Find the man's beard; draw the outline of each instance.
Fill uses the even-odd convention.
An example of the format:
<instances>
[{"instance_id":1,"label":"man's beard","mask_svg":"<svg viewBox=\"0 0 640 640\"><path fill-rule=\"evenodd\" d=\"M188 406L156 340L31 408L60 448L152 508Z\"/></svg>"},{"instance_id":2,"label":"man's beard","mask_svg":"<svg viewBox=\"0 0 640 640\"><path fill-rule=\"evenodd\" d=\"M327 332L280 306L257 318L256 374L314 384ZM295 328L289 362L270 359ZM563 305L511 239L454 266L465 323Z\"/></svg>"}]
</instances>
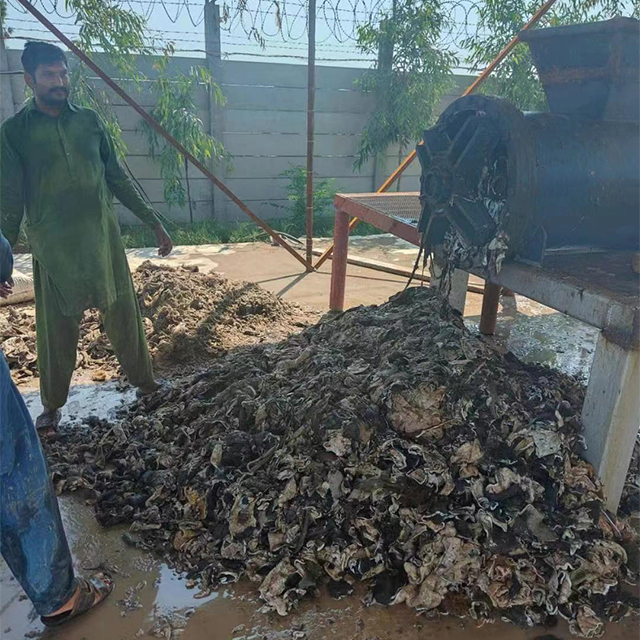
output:
<instances>
[{"instance_id":1,"label":"man's beard","mask_svg":"<svg viewBox=\"0 0 640 640\"><path fill-rule=\"evenodd\" d=\"M69 94L69 90L63 87L58 87L48 91L40 96L41 102L49 106L59 106L64 105L67 101Z\"/></svg>"}]
</instances>

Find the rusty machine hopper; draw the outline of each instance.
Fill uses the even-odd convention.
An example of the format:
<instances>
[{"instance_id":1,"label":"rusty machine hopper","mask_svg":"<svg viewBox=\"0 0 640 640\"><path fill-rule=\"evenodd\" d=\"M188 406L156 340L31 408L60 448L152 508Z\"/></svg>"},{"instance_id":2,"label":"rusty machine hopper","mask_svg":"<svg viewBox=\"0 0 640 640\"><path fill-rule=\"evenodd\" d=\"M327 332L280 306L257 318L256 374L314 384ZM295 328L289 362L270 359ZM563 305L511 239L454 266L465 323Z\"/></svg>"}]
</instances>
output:
<instances>
[{"instance_id":1,"label":"rusty machine hopper","mask_svg":"<svg viewBox=\"0 0 640 640\"><path fill-rule=\"evenodd\" d=\"M547 249L565 247L638 250L640 203L640 103L640 21L626 17L603 22L522 32L521 40L528 43L548 101L549 112L525 113L503 99L481 95L463 97L450 104L433 128L424 132L424 140L416 150L422 167L420 198L422 211L419 227L427 246L445 245L459 265L495 269L504 257L516 257L540 264Z\"/></svg>"}]
</instances>

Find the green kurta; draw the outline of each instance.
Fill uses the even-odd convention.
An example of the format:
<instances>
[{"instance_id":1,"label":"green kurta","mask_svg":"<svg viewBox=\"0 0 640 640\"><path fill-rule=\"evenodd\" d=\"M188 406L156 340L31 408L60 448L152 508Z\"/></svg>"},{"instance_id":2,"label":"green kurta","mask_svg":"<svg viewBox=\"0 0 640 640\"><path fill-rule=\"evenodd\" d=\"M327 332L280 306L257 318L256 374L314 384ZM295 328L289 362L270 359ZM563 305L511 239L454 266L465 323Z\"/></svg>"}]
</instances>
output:
<instances>
[{"instance_id":1,"label":"green kurta","mask_svg":"<svg viewBox=\"0 0 640 640\"><path fill-rule=\"evenodd\" d=\"M0 129L0 227L10 243L15 245L23 216L26 212L26 229L33 253L38 357L42 403L46 409L57 409L65 404L75 363L80 324L84 309L97 308L103 312L104 325L115 352L131 384L148 389L154 382L142 321L113 206L113 195L150 227L160 224L156 214L144 201L118 162L112 141L95 111L68 104L57 119L38 111L33 101L4 124Z\"/></svg>"},{"instance_id":2,"label":"green kurta","mask_svg":"<svg viewBox=\"0 0 640 640\"><path fill-rule=\"evenodd\" d=\"M4 123L0 130L0 198L1 226L4 234L12 245L16 242L24 212L27 218L26 230L35 260L53 282L60 297L60 308L65 315L75 315L89 308L107 309L128 286L130 276L113 206L113 195L144 222L152 226L160 223L153 209L147 205L118 162L112 141L95 111L69 104L57 119L40 112L33 101Z\"/></svg>"}]
</instances>

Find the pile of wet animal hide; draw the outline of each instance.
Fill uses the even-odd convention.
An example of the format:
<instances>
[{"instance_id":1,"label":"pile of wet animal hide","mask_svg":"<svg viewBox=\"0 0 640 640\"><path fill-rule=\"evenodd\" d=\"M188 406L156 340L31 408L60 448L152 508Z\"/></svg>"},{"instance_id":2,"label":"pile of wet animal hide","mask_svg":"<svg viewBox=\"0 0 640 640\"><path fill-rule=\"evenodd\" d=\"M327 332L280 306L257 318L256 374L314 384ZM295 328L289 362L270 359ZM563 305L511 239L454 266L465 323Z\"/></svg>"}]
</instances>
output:
<instances>
[{"instance_id":1,"label":"pile of wet animal hide","mask_svg":"<svg viewBox=\"0 0 640 640\"><path fill-rule=\"evenodd\" d=\"M200 273L197 267L173 267L155 265L147 260L133 274L150 351L156 367L163 369L195 365L238 345L279 340L315 322L319 314L294 304L284 301L253 283L229 280L214 273ZM0 347L4 352L15 380L20 381L37 375L35 312L33 304L3 308L0 312ZM86 312L80 327L80 336L76 368L96 372L95 380L103 379L119 371L116 358L102 327L100 315L95 309Z\"/></svg>"},{"instance_id":2,"label":"pile of wet animal hide","mask_svg":"<svg viewBox=\"0 0 640 640\"><path fill-rule=\"evenodd\" d=\"M558 615L569 620L572 633L586 638L601 635L606 621L620 619L636 606L622 586L630 575L625 547L637 543L629 526L604 510L602 491L591 467L580 458L583 448L579 416L585 390L575 379L501 354L466 329L460 317L429 290L414 287L378 307L361 307L330 318L280 343L241 348L213 361L205 372L179 381L171 392L140 400L116 425L98 421L48 442L47 450L57 490L90 489L98 520L106 526L128 523L130 540L170 558L206 591L244 576L257 583L266 608L284 615L325 583L334 596L349 593L355 583L366 582L370 603L405 604L420 611L470 616L481 622L502 617L520 625L545 624Z\"/></svg>"}]
</instances>

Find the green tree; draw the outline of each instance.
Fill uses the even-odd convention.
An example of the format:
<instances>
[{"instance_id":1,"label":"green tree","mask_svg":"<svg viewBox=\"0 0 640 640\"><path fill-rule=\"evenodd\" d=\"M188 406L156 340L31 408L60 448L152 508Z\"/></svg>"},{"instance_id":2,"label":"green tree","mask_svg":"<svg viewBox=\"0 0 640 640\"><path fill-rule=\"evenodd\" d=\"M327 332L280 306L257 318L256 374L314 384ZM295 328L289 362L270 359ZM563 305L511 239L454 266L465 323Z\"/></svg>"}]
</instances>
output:
<instances>
[{"instance_id":1,"label":"green tree","mask_svg":"<svg viewBox=\"0 0 640 640\"><path fill-rule=\"evenodd\" d=\"M177 139L181 142L190 153L205 164L223 159L229 160L221 143L215 138L205 131L202 120L198 116L198 110L194 94L199 87L204 86L210 93L217 104L224 104L224 98L220 89L214 82L209 71L203 67L192 67L189 74L179 74L170 78L160 74L151 84L151 89L158 97L156 105L151 111L151 115ZM169 206L177 205L181 207L188 203L190 214L190 222L193 222L193 204L190 192L189 169L188 161L172 146L165 144L164 140L146 121L142 121L142 128L148 140L152 156L160 165L161 176L164 181L164 197ZM168 60L167 56L155 66L158 71L164 70Z\"/></svg>"},{"instance_id":2,"label":"green tree","mask_svg":"<svg viewBox=\"0 0 640 640\"><path fill-rule=\"evenodd\" d=\"M136 56L147 56L153 54L153 44L145 37L146 19L137 13L123 8L113 0L65 0L66 9L74 12L76 24L80 27L78 36L73 43L93 60L97 53L102 53L108 62L113 67L124 77L136 84L140 83L145 77L136 68ZM71 76L74 101L83 106L91 108L99 113L113 139L116 150L121 159L126 155L126 145L122 136L122 132L114 112L109 94L105 91L96 87L89 69L81 63L74 63L72 67Z\"/></svg>"},{"instance_id":3,"label":"green tree","mask_svg":"<svg viewBox=\"0 0 640 640\"><path fill-rule=\"evenodd\" d=\"M279 177L289 179L286 187L287 195L287 205L270 202L263 203L277 209L282 217L277 217L274 227L294 236L304 235L306 228L306 194L307 174L305 166L295 165L290 165L290 167L280 173ZM337 192L334 179L318 178L314 175L313 192L313 227L316 234L322 235L333 232L333 203Z\"/></svg>"},{"instance_id":4,"label":"green tree","mask_svg":"<svg viewBox=\"0 0 640 640\"><path fill-rule=\"evenodd\" d=\"M303 234L306 227L306 185L307 179L306 166L293 166L280 174L281 176L290 179L287 188L287 196L288 204L286 208L291 226L290 233ZM332 223L333 204L337 192L333 179L314 179L313 192L313 206L314 230L326 227L323 221L328 220Z\"/></svg>"},{"instance_id":5,"label":"green tree","mask_svg":"<svg viewBox=\"0 0 640 640\"><path fill-rule=\"evenodd\" d=\"M469 52L468 62L478 70L487 66L510 40L517 34L540 6L540 0L485 0L478 4L478 17L476 33L469 36L460 45ZM538 79L528 45L523 43L516 46L512 52L493 74L489 81L483 86L482 91L506 98L523 110L539 110L547 108L543 90ZM535 28L539 28L597 21L623 15L639 15L640 3L632 0L565 0L556 3Z\"/></svg>"},{"instance_id":6,"label":"green tree","mask_svg":"<svg viewBox=\"0 0 640 640\"><path fill-rule=\"evenodd\" d=\"M446 13L440 0L394 0L392 10L384 14L378 22L370 22L358 28L358 48L365 54L379 54L377 67L367 72L359 83L361 90L375 95L376 105L364 129L355 168L360 169L370 158L383 153L391 144L398 144L400 160L407 149L421 139L423 130L433 122L436 108L441 98L452 83L452 67L458 62L455 55L439 46L439 40L446 26Z\"/></svg>"}]
</instances>

